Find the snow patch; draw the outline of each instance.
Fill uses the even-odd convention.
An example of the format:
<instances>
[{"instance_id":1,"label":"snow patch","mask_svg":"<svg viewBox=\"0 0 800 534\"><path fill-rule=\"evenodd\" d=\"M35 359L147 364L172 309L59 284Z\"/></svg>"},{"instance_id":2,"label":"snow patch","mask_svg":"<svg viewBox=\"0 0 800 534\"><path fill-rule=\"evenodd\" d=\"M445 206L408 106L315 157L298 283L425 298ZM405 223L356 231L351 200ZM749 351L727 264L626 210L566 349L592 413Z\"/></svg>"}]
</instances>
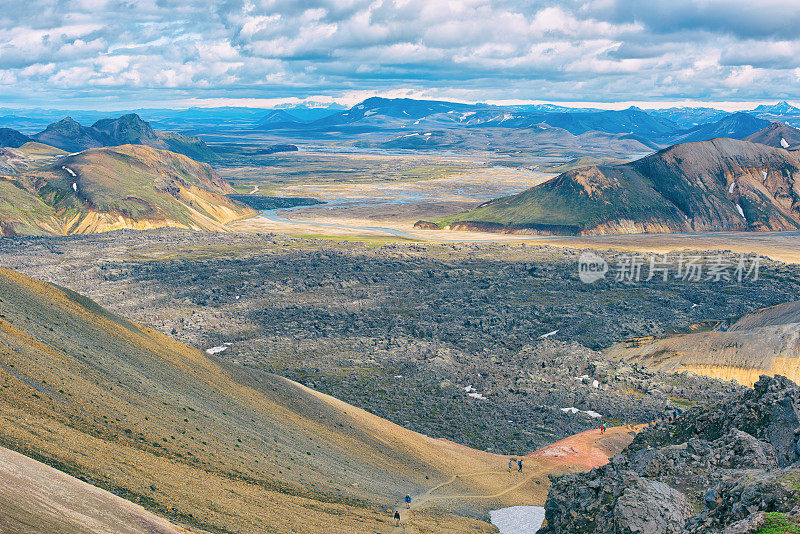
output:
<instances>
[{"instance_id":1,"label":"snow patch","mask_svg":"<svg viewBox=\"0 0 800 534\"><path fill-rule=\"evenodd\" d=\"M731 182L731 183L728 190L729 194L732 194L735 186L736 185L735 182Z\"/></svg>"},{"instance_id":2,"label":"snow patch","mask_svg":"<svg viewBox=\"0 0 800 534\"><path fill-rule=\"evenodd\" d=\"M71 169L65 166L62 166L62 170L63 169L69 173L72 177L77 177L76 173Z\"/></svg>"},{"instance_id":3,"label":"snow patch","mask_svg":"<svg viewBox=\"0 0 800 534\"><path fill-rule=\"evenodd\" d=\"M402 112L403 114L408 116L409 114L407 111L403 110Z\"/></svg>"},{"instance_id":4,"label":"snow patch","mask_svg":"<svg viewBox=\"0 0 800 534\"><path fill-rule=\"evenodd\" d=\"M740 204L737 203L736 206L737 209L742 218L745 218L745 215L742 208Z\"/></svg>"},{"instance_id":5,"label":"snow patch","mask_svg":"<svg viewBox=\"0 0 800 534\"><path fill-rule=\"evenodd\" d=\"M766 180L768 172L763 170L761 171L762 175L762 182Z\"/></svg>"},{"instance_id":6,"label":"snow patch","mask_svg":"<svg viewBox=\"0 0 800 534\"><path fill-rule=\"evenodd\" d=\"M593 387L595 388L599 388L599 382L598 380L594 380L592 384Z\"/></svg>"},{"instance_id":7,"label":"snow patch","mask_svg":"<svg viewBox=\"0 0 800 534\"><path fill-rule=\"evenodd\" d=\"M220 346L212 347L208 349L206 349L206 353L211 355L221 353L228 349L228 345L222 345Z\"/></svg>"},{"instance_id":8,"label":"snow patch","mask_svg":"<svg viewBox=\"0 0 800 534\"><path fill-rule=\"evenodd\" d=\"M469 397L482 400L486 400L486 397L479 393L470 385L469 385L463 388Z\"/></svg>"},{"instance_id":9,"label":"snow patch","mask_svg":"<svg viewBox=\"0 0 800 534\"><path fill-rule=\"evenodd\" d=\"M588 410L581 410L575 407L569 407L567 408L561 408L561 411L565 413L577 414L578 413L584 413L589 416L593 418L600 418L603 416L596 411Z\"/></svg>"},{"instance_id":10,"label":"snow patch","mask_svg":"<svg viewBox=\"0 0 800 534\"><path fill-rule=\"evenodd\" d=\"M73 182L72 185L73 190L76 192L77 192L77 183Z\"/></svg>"},{"instance_id":11,"label":"snow patch","mask_svg":"<svg viewBox=\"0 0 800 534\"><path fill-rule=\"evenodd\" d=\"M780 141L780 144L784 149L789 147L790 146L788 142L782 137Z\"/></svg>"},{"instance_id":12,"label":"snow patch","mask_svg":"<svg viewBox=\"0 0 800 534\"><path fill-rule=\"evenodd\" d=\"M535 506L515 506L496 510L489 511L491 523L497 527L501 534L533 534L539 531L545 519L545 511L543 507Z\"/></svg>"},{"instance_id":13,"label":"snow patch","mask_svg":"<svg viewBox=\"0 0 800 534\"><path fill-rule=\"evenodd\" d=\"M545 339L552 336L556 334L559 330L555 330L550 332L549 332L540 336L539 335L539 339Z\"/></svg>"},{"instance_id":14,"label":"snow patch","mask_svg":"<svg viewBox=\"0 0 800 534\"><path fill-rule=\"evenodd\" d=\"M510 114L504 114L502 119L500 121L501 123L514 118L514 116Z\"/></svg>"}]
</instances>

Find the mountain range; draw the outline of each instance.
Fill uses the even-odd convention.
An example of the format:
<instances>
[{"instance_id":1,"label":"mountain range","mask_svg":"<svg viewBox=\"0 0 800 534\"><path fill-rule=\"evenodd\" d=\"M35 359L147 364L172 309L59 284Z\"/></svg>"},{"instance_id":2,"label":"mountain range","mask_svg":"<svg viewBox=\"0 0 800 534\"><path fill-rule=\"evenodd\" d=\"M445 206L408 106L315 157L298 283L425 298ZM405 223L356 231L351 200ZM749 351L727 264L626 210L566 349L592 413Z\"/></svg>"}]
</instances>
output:
<instances>
[{"instance_id":1,"label":"mountain range","mask_svg":"<svg viewBox=\"0 0 800 534\"><path fill-rule=\"evenodd\" d=\"M552 105L502 106L408 99L404 98L392 99L371 97L348 109L330 114L318 120L302 120L282 109L272 110L262 117L255 128L279 133L284 130L289 137L299 138L324 134L356 135L385 133L394 136L376 141L358 141L366 146L381 146L387 148L428 149L444 146L448 148L473 148L481 143L489 128L521 132L508 144L536 144L523 141L524 133L547 128L557 128L574 136L594 133L628 136L653 150L681 142L703 141L721 137L743 139L763 129L780 116L790 122L795 118L796 108L784 102L771 106L760 106L749 112L732 113L711 108L676 108L649 110L632 107L622 110L605 110L586 108L570 108ZM613 147L620 153L623 147ZM426 135L428 139L414 139Z\"/></svg>"},{"instance_id":2,"label":"mountain range","mask_svg":"<svg viewBox=\"0 0 800 534\"><path fill-rule=\"evenodd\" d=\"M128 114L114 119L103 119L88 127L82 125L68 117L49 125L43 131L31 136L33 140L71 152L77 152L86 149L131 144L141 144L182 154L200 161L210 161L218 158L200 138L173 132L165 132L155 131L150 124L135 114Z\"/></svg>"},{"instance_id":3,"label":"mountain range","mask_svg":"<svg viewBox=\"0 0 800 534\"><path fill-rule=\"evenodd\" d=\"M490 201L473 210L434 221L438 226L458 230L483 230L507 232L583 235L661 232L773 230L794 230L800 227L800 193L793 184L800 171L800 154L760 144L724 138L707 141L678 144L633 162L620 165L583 167L565 172L550 180L516 195Z\"/></svg>"}]
</instances>

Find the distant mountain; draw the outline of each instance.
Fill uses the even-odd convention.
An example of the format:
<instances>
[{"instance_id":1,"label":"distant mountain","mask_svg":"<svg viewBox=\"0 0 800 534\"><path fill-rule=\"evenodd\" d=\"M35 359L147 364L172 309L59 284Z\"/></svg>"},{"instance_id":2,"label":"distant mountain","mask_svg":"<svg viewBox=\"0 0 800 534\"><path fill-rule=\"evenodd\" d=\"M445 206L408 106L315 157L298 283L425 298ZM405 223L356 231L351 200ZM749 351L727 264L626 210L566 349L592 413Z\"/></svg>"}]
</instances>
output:
<instances>
[{"instance_id":1,"label":"distant mountain","mask_svg":"<svg viewBox=\"0 0 800 534\"><path fill-rule=\"evenodd\" d=\"M85 149L130 144L140 144L185 155L200 161L210 161L217 157L209 147L198 137L188 136L175 132L160 132L153 129L150 124L136 114L127 114L117 118L99 120L90 127L83 126L68 117L50 125L42 132L31 137L40 142L72 152L78 152Z\"/></svg>"},{"instance_id":2,"label":"distant mountain","mask_svg":"<svg viewBox=\"0 0 800 534\"><path fill-rule=\"evenodd\" d=\"M103 133L113 140L117 145L128 144L144 144L150 146L160 143L160 139L149 123L145 122L137 114L127 114L118 118L112 119L103 119L96 122L91 127Z\"/></svg>"},{"instance_id":3,"label":"distant mountain","mask_svg":"<svg viewBox=\"0 0 800 534\"><path fill-rule=\"evenodd\" d=\"M629 159L632 154L643 155L659 148L648 140L631 134L613 134L595 131L589 131L576 136L564 129L543 124L539 124L535 126L516 129L497 127L433 129L399 135L389 140L378 144L380 148L421 150L434 149L490 150L502 152L510 149L535 151L540 154L565 155L579 155L595 153L599 155L614 154L621 158Z\"/></svg>"},{"instance_id":4,"label":"distant mountain","mask_svg":"<svg viewBox=\"0 0 800 534\"><path fill-rule=\"evenodd\" d=\"M698 107L675 107L673 108L645 110L653 116L667 119L677 124L680 128L687 129L700 125L715 122L730 114L729 112L712 108Z\"/></svg>"},{"instance_id":5,"label":"distant mountain","mask_svg":"<svg viewBox=\"0 0 800 534\"><path fill-rule=\"evenodd\" d=\"M631 107L624 110L616 110L593 112L567 113L549 113L540 118L540 122L565 129L576 135L589 131L598 131L610 133L631 134L638 135L652 140L666 137L678 129L676 124L671 120L653 116L636 107Z\"/></svg>"},{"instance_id":6,"label":"distant mountain","mask_svg":"<svg viewBox=\"0 0 800 534\"><path fill-rule=\"evenodd\" d=\"M350 109L311 123L311 128L350 129L357 127L376 130L389 129L427 131L432 129L489 128L506 128L510 129L533 128L543 124L563 129L574 135L595 131L616 134L627 134L636 135L652 141L668 137L680 129L675 123L668 119L653 116L640 109L634 107L624 110L578 110L562 111L561 108L544 106L534 111L509 107L500 107L483 104L466 104L438 101L403 99L370 98Z\"/></svg>"},{"instance_id":7,"label":"distant mountain","mask_svg":"<svg viewBox=\"0 0 800 534\"><path fill-rule=\"evenodd\" d=\"M800 131L796 128L786 125L780 122L773 122L764 129L749 136L745 140L770 146L792 150L800 148Z\"/></svg>"},{"instance_id":8,"label":"distant mountain","mask_svg":"<svg viewBox=\"0 0 800 534\"><path fill-rule=\"evenodd\" d=\"M299 119L283 110L272 110L259 121L256 127L258 129L277 129L295 127L303 123Z\"/></svg>"},{"instance_id":9,"label":"distant mountain","mask_svg":"<svg viewBox=\"0 0 800 534\"><path fill-rule=\"evenodd\" d=\"M701 125L679 132L672 136L672 140L676 142L685 142L704 141L722 137L734 139L743 139L769 126L769 121L758 118L748 113L742 112L738 112L724 117L716 122Z\"/></svg>"},{"instance_id":10,"label":"distant mountain","mask_svg":"<svg viewBox=\"0 0 800 534\"><path fill-rule=\"evenodd\" d=\"M800 197L793 184L793 178L800 170L800 154L753 143L722 138L710 141L680 144L627 164L612 166L592 166L569 171L517 195L490 201L473 210L437 220L439 227L519 233L575 234L584 235L630 233L700 231L789 230L800 228Z\"/></svg>"},{"instance_id":11,"label":"distant mountain","mask_svg":"<svg viewBox=\"0 0 800 534\"><path fill-rule=\"evenodd\" d=\"M214 172L211 167L182 155L141 145L127 145L92 149L59 158L56 162L0 178L0 230L3 235L55 234L62 235L100 232L124 228L145 229L163 227L180 227L201 230L220 230L226 222L255 215L256 211L227 198L225 194L234 192L231 186Z\"/></svg>"},{"instance_id":12,"label":"distant mountain","mask_svg":"<svg viewBox=\"0 0 800 534\"><path fill-rule=\"evenodd\" d=\"M531 112L555 112L559 113L564 112L568 113L583 112L598 112L603 110L595 108L581 108L569 107L553 104L522 104L518 105L510 105L506 108L516 111Z\"/></svg>"},{"instance_id":13,"label":"distant mountain","mask_svg":"<svg viewBox=\"0 0 800 534\"><path fill-rule=\"evenodd\" d=\"M773 105L758 105L752 112L753 114L758 115L766 114L780 116L790 115L795 116L800 115L800 108L792 105L785 101L782 101Z\"/></svg>"},{"instance_id":14,"label":"distant mountain","mask_svg":"<svg viewBox=\"0 0 800 534\"><path fill-rule=\"evenodd\" d=\"M347 109L347 106L336 103L328 103L309 102L301 104L286 104L275 106L273 110L281 110L285 111L298 120L305 122L311 122L334 114Z\"/></svg>"},{"instance_id":15,"label":"distant mountain","mask_svg":"<svg viewBox=\"0 0 800 534\"><path fill-rule=\"evenodd\" d=\"M392 99L372 97L346 110L315 121L310 125L317 127L349 125L356 124L380 127L398 127L411 124L413 121L433 115L459 111L471 111L476 106L440 101L417 100L404 98Z\"/></svg>"},{"instance_id":16,"label":"distant mountain","mask_svg":"<svg viewBox=\"0 0 800 534\"><path fill-rule=\"evenodd\" d=\"M32 140L31 138L15 130L8 128L0 128L0 147L4 147L17 148Z\"/></svg>"},{"instance_id":17,"label":"distant mountain","mask_svg":"<svg viewBox=\"0 0 800 534\"><path fill-rule=\"evenodd\" d=\"M114 145L114 141L106 134L93 128L83 126L69 117L67 117L59 121L48 125L44 131L30 136L36 141L71 152L76 152L90 148L95 148Z\"/></svg>"}]
</instances>

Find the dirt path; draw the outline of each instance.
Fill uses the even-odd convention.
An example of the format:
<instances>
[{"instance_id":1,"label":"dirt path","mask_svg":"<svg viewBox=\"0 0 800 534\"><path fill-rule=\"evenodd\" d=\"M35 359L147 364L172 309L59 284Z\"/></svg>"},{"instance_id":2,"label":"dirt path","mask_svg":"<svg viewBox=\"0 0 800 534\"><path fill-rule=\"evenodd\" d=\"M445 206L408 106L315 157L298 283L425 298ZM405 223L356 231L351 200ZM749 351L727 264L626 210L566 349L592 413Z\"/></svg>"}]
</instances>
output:
<instances>
[{"instance_id":1,"label":"dirt path","mask_svg":"<svg viewBox=\"0 0 800 534\"><path fill-rule=\"evenodd\" d=\"M609 461L610 457L620 451L631 442L636 432L645 425L634 427L609 427L604 434L599 429L591 430L566 438L523 457L531 461L523 461L524 475L520 475L516 469L511 472L505 469L478 471L460 473L420 494L412 495L411 509L407 509L404 500L399 501L393 509L400 511L401 521L399 527L393 526L392 532L405 532L415 510L424 508L435 501L446 500L493 499L519 489L533 480L538 479L546 483L548 475L562 471L586 471L603 465ZM467 478L488 475L508 476L508 485L496 492L489 494L468 494L439 492L444 488L458 482L465 482Z\"/></svg>"},{"instance_id":2,"label":"dirt path","mask_svg":"<svg viewBox=\"0 0 800 534\"><path fill-rule=\"evenodd\" d=\"M636 432L645 426L643 425L632 427L623 426L608 428L604 434L598 429L589 430L569 437L529 454L526 458L534 458L545 459L563 465L583 468L587 470L606 464L611 456L620 451L631 442Z\"/></svg>"}]
</instances>

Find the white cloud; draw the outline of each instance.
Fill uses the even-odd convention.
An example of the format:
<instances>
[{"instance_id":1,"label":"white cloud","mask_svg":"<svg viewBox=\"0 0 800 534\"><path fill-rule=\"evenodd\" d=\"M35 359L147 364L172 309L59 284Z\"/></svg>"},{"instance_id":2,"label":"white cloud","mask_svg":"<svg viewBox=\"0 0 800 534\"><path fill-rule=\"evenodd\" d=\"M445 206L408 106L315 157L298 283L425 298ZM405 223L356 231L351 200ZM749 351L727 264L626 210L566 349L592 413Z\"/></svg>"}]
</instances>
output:
<instances>
[{"instance_id":1,"label":"white cloud","mask_svg":"<svg viewBox=\"0 0 800 534\"><path fill-rule=\"evenodd\" d=\"M512 99L690 99L753 100L791 97L797 82L796 59L800 53L800 6L795 2L728 0L645 2L637 0L595 0L583 3L572 0L312 0L142 1L78 0L69 4L56 0L0 1L0 64L4 80L14 80L17 98L67 88L84 90L102 100L137 93L142 98L169 99L174 90L196 91L200 97L217 98L231 94L234 98L333 95L346 100L355 94L447 95L465 100Z\"/></svg>"}]
</instances>

